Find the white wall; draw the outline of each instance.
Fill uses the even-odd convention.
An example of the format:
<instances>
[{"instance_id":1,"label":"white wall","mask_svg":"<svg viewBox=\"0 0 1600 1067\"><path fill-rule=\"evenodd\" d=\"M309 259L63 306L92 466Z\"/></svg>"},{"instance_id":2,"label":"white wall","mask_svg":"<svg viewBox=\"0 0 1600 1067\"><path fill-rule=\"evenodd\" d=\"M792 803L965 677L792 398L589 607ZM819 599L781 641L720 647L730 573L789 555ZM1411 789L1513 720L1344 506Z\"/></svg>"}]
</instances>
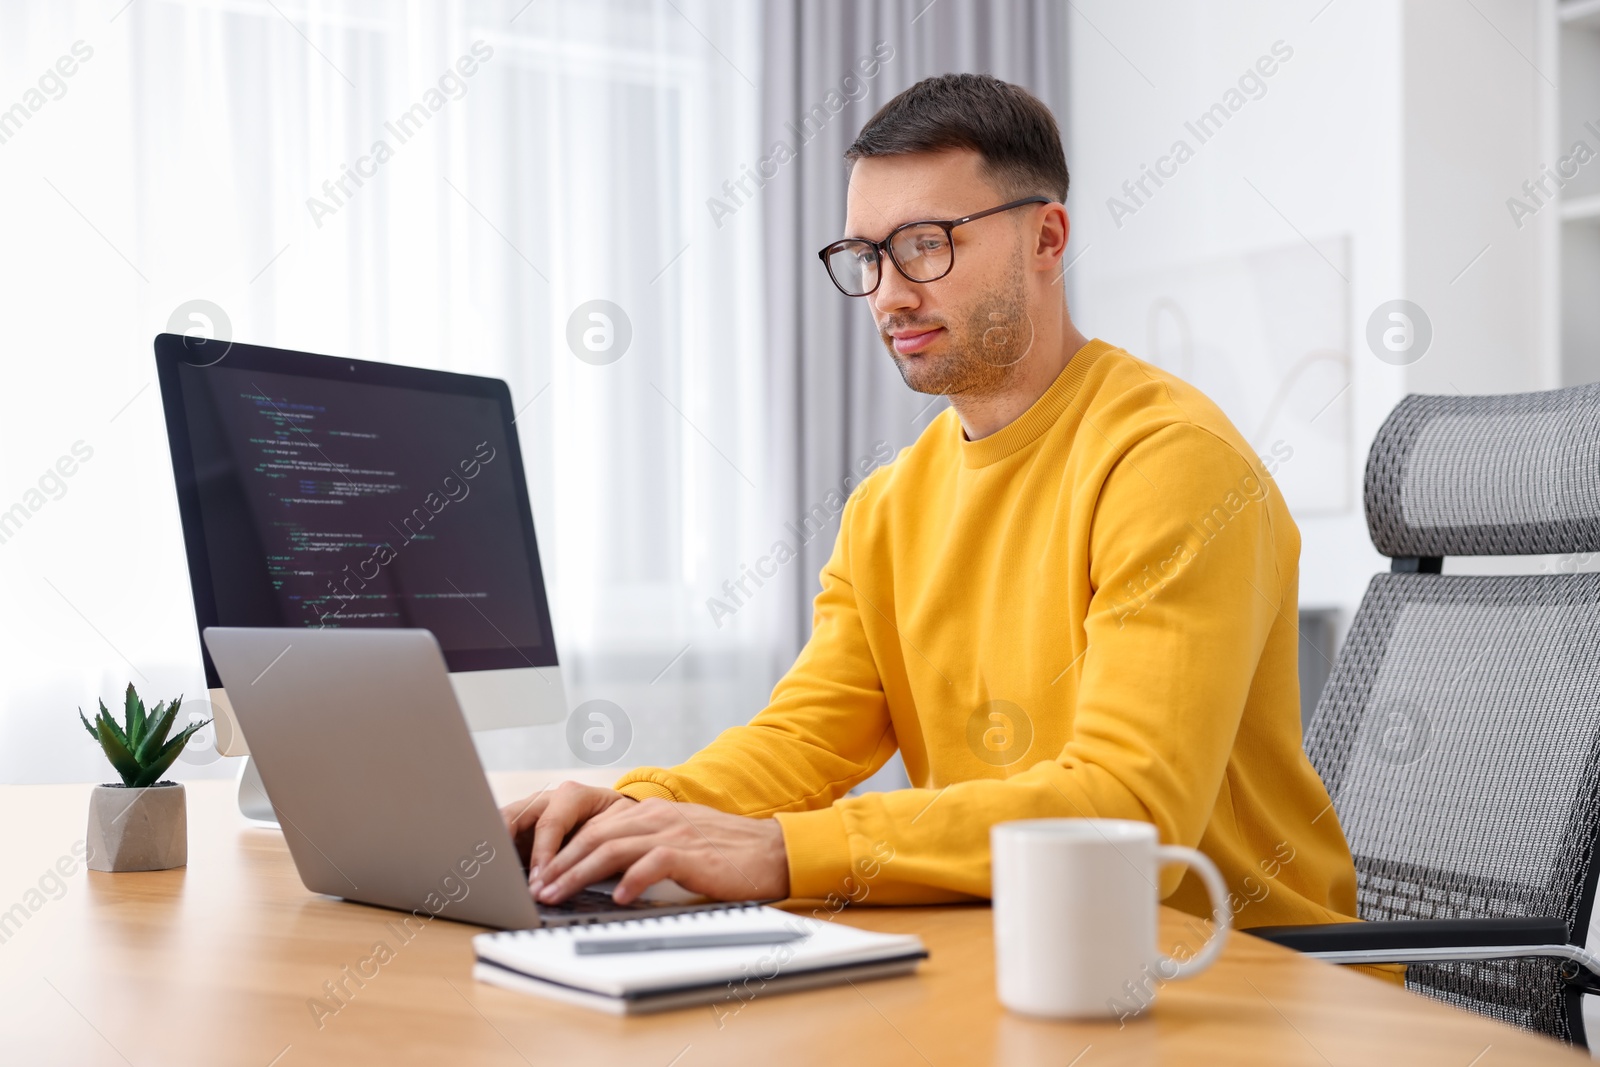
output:
<instances>
[{"instance_id":1,"label":"white wall","mask_svg":"<svg viewBox=\"0 0 1600 1067\"><path fill-rule=\"evenodd\" d=\"M1341 0L1319 13L1316 5L1259 2L1229 5L1222 20L1192 4L1171 1L1158 8L1087 2L1073 24L1071 141L1073 254L1087 250L1073 269L1076 293L1087 291L1093 273L1116 276L1165 265L1177 266L1308 239L1322 247L1347 234L1352 385L1329 412L1348 418L1357 460L1348 466L1345 513L1298 517L1303 537L1301 605L1338 608L1349 618L1370 575L1384 564L1370 546L1360 510L1360 465L1376 427L1405 390L1404 373L1356 350L1367 309L1400 293L1401 283L1400 19L1393 3ZM1207 109L1280 40L1293 54L1277 65L1260 98L1249 100L1119 229L1106 202L1181 137L1197 142L1183 125ZM1084 332L1097 334L1095 305L1075 299L1075 313ZM1106 337L1140 356L1141 338Z\"/></svg>"},{"instance_id":2,"label":"white wall","mask_svg":"<svg viewBox=\"0 0 1600 1067\"><path fill-rule=\"evenodd\" d=\"M1158 292L1139 276L1267 249L1311 243L1347 276L1349 387L1318 420L1348 419L1350 449L1341 508L1295 509L1302 536L1301 607L1337 609L1346 626L1372 574L1388 565L1371 547L1361 507L1361 476L1372 437L1387 414L1405 393L1516 391L1554 386L1553 343L1541 297L1541 246L1512 227L1503 202L1537 166L1540 75L1516 51L1533 54L1537 1L1495 0L1474 6L1445 1L1351 0L1205 5L1179 2L1133 5L1089 1L1077 4L1072 24L1070 146L1074 265L1069 276L1075 317L1086 334L1101 335L1096 312L1110 304L1103 281ZM1366 345L1367 319L1378 305L1398 297L1420 303L1433 321L1434 340L1428 353L1409 367L1381 362ZM1248 98L1204 144L1184 127L1224 95L1277 41L1293 55L1274 63L1259 98ZM1131 215L1115 216L1107 200L1131 201L1121 187L1183 137L1195 153ZM1146 336L1105 336L1145 359ZM1215 396L1245 432L1246 415ZM1289 445L1310 449L1316 442L1290 436ZM1490 251L1460 274L1485 243Z\"/></svg>"},{"instance_id":3,"label":"white wall","mask_svg":"<svg viewBox=\"0 0 1600 1067\"><path fill-rule=\"evenodd\" d=\"M1404 294L1424 307L1434 323L1433 347L1408 370L1407 391L1427 393L1497 393L1557 387L1557 338L1544 301L1555 294L1550 236L1558 212L1553 205L1518 227L1505 205L1525 181L1539 176L1544 144L1540 120L1550 101L1546 90L1558 74L1537 67L1546 4L1532 0L1502 0L1471 6L1450 0L1409 0L1404 6L1402 33L1403 92Z\"/></svg>"}]
</instances>

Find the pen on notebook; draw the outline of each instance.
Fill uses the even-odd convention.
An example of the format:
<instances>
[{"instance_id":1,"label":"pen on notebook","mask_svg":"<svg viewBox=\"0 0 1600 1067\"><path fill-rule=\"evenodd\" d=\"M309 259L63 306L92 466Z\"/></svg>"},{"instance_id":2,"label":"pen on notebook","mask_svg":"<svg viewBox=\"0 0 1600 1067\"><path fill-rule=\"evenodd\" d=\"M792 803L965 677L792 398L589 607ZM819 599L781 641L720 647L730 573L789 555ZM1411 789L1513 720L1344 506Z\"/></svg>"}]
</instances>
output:
<instances>
[{"instance_id":1,"label":"pen on notebook","mask_svg":"<svg viewBox=\"0 0 1600 1067\"><path fill-rule=\"evenodd\" d=\"M574 939L575 954L583 955L639 952L751 945L778 944L804 939L809 934L788 930L743 931L741 932L660 936L628 939L608 938Z\"/></svg>"}]
</instances>

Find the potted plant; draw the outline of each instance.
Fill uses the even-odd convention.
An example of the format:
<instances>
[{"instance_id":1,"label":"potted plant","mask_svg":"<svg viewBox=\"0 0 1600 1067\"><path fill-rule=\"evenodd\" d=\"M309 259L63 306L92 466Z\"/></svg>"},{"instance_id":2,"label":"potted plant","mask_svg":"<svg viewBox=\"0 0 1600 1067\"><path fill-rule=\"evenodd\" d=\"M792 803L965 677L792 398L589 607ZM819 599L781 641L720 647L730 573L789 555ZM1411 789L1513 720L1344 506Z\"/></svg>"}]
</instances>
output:
<instances>
[{"instance_id":1,"label":"potted plant","mask_svg":"<svg viewBox=\"0 0 1600 1067\"><path fill-rule=\"evenodd\" d=\"M87 837L88 865L93 870L113 872L161 870L184 866L187 858L186 799L183 784L159 780L182 751L192 734L211 721L192 723L168 739L182 702L181 696L168 705L164 700L148 713L131 682L126 690L124 722L120 727L100 700L98 717L91 723L79 709L80 718L123 781L96 786L91 797Z\"/></svg>"}]
</instances>

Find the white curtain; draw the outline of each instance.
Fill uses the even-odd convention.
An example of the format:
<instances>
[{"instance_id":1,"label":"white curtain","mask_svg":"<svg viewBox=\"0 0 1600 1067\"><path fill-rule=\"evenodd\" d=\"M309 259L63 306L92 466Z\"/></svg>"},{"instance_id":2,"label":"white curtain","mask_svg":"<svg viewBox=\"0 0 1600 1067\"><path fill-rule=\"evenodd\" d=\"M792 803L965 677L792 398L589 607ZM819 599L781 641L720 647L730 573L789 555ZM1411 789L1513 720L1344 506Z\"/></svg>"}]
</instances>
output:
<instances>
[{"instance_id":1,"label":"white curtain","mask_svg":"<svg viewBox=\"0 0 1600 1067\"><path fill-rule=\"evenodd\" d=\"M150 345L182 304L200 298L221 308L240 341L502 377L511 384L570 701L614 700L633 720L631 762L676 760L760 708L792 649L778 632L783 596L746 598L733 618L714 619L705 602L782 523L769 472L759 210L716 217L705 203L759 154L760 7L738 0L545 0L471 4L345 0L106 0L78 3L7 3L0 20L0 108L23 107L0 125L0 188L9 206L0 255L0 380L8 409L0 430L0 544L0 782L91 780L107 772L73 712L134 682L153 698L205 691ZM568 317L591 299L621 307L632 339L613 363L580 361L568 344ZM490 766L574 764L559 726L484 734L479 743ZM179 777L232 773L228 762L180 765Z\"/></svg>"}]
</instances>

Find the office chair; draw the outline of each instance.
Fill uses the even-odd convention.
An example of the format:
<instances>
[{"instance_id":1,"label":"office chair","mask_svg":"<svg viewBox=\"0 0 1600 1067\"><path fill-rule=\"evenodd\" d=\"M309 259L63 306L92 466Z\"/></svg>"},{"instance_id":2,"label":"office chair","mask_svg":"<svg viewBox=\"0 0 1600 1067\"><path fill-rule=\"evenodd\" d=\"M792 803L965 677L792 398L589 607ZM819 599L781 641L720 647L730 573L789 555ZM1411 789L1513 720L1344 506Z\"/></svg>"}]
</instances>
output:
<instances>
[{"instance_id":1,"label":"office chair","mask_svg":"<svg viewBox=\"0 0 1600 1067\"><path fill-rule=\"evenodd\" d=\"M1596 889L1595 838L1600 824L1600 573L1555 573L1489 577L1442 575L1442 557L1590 553L1600 551L1600 384L1535 393L1498 396L1409 396L1387 417L1365 467L1364 503L1372 542L1391 562L1391 573L1373 576L1308 728L1305 748L1327 786L1356 861L1359 923L1257 929L1247 932L1321 958L1344 963L1406 963L1408 989L1583 1047L1582 994L1600 992L1600 958L1584 949Z\"/></svg>"}]
</instances>

